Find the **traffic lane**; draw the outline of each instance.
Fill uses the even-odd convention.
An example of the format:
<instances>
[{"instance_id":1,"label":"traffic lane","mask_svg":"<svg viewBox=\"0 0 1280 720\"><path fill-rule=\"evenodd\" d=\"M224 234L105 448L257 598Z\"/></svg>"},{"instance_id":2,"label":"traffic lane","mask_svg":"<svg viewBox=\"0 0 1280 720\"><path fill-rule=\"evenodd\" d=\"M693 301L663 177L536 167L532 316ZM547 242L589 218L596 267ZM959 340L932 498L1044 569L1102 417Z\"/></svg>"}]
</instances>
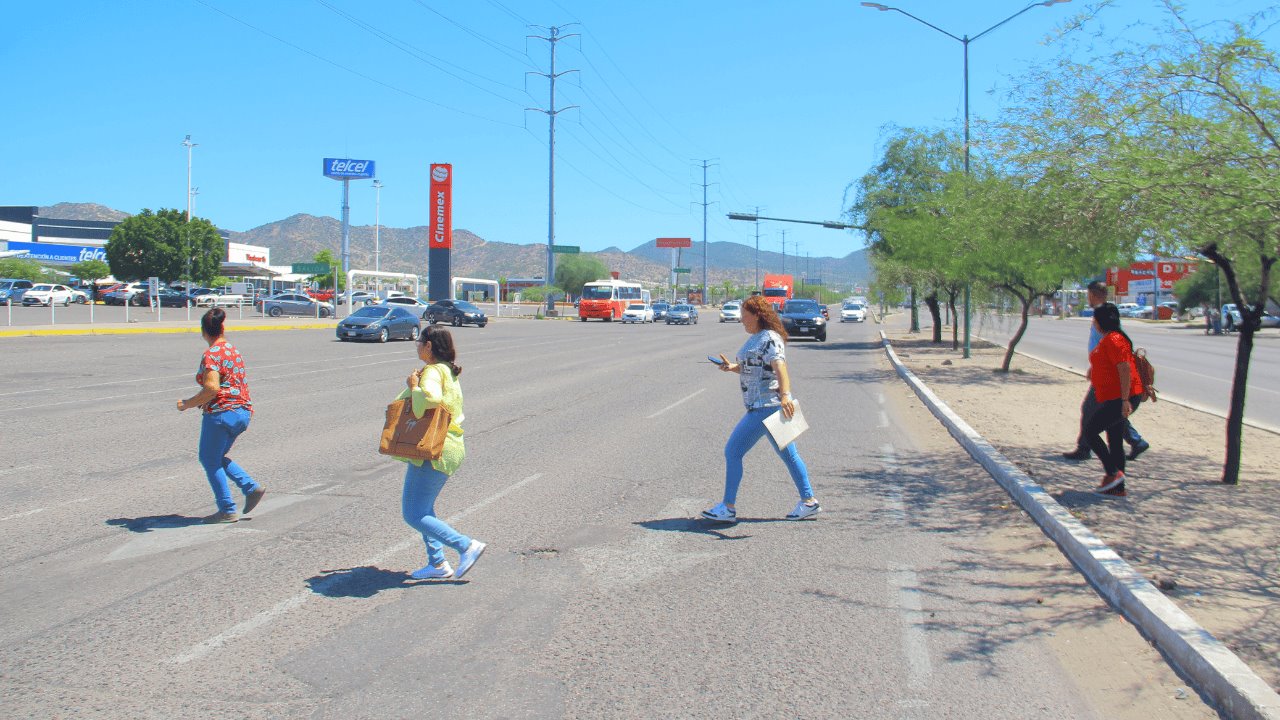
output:
<instances>
[{"instance_id":1,"label":"traffic lane","mask_svg":"<svg viewBox=\"0 0 1280 720\"><path fill-rule=\"evenodd\" d=\"M1205 335L1201 332L1180 326L1155 326L1130 321L1124 328L1137 345L1146 348L1157 368L1157 388L1171 396L1211 408L1222 415L1226 413L1233 381L1237 346L1237 339ZM1031 321L1018 349L1081 371L1087 368L1086 348L1089 324L1084 320L1039 319ZM1258 402L1246 403L1246 418L1280 426L1280 406L1273 402L1280 393L1280 334L1263 332L1256 335L1251 360L1247 394ZM1016 322L1008 319L988 319L981 327L981 335L997 342L1006 343L1016 327Z\"/></svg>"},{"instance_id":2,"label":"traffic lane","mask_svg":"<svg viewBox=\"0 0 1280 720\"><path fill-rule=\"evenodd\" d=\"M691 619L660 627L657 639L671 643L679 678L717 677L718 667L737 667L764 707L793 708L779 684L792 687L800 676L848 692L837 700L816 699L815 710L856 705L850 698L884 695L877 690L920 662L920 649L892 651L903 631L903 601L913 596L901 567L841 584L788 590L783 601L731 606L726 598L755 596L810 551L825 570L850 557L876 557L857 542L890 534L862 520L876 513L848 498L858 521L850 538L796 540L840 526L839 484L814 471L833 523L742 523L746 536L726 543L718 534L666 530L635 523L683 521L718 495L723 471L719 448L740 411L737 383L695 360L706 345L743 339L740 333L664 335L663 349L645 357L660 371L643 379L664 384L636 401L638 383L605 356L598 370L573 368L580 381L598 389L566 405L564 386L538 389L542 376L525 376L527 416L493 423L480 438L469 432L471 457L443 501L464 509L498 498L465 518L462 529L498 543L476 570L484 585L432 587L431 595L400 592L402 582L382 570L417 567L422 551L400 524L395 509L398 473L360 478L374 496L360 497L311 518L299 517L303 502L261 516L288 528L256 535L224 533L220 555L207 545L133 557L137 575L147 575L158 557L188 562L192 571L91 615L58 626L14 649L29 670L32 698L43 697L37 686L52 681L70 695L106 692L145 698L155 712L196 707L277 712L318 706L378 708L395 715L404 692L431 698L451 697L453 674L425 693L414 658L444 654L449 667L469 675L499 678L495 686L522 688L571 673L584 657L610 659L613 674L635 674L627 659L653 645L646 633L676 607ZM818 421L805 459L821 469L827 447L848 453L848 437L821 438L822 428L843 430L847 424L827 419L827 401L843 416L876 417L871 408L853 407L805 373L833 345L793 343L791 365ZM771 453L760 449L748 459L744 494L766 519L794 505L794 492ZM477 716L498 716L521 707L590 707L593 698L545 690L527 702L499 689L453 703ZM653 336L620 336L610 329L564 342L565 355L530 367L564 366L588 350L637 355ZM774 661L742 664L740 649L717 643L734 635L725 613L764 633L751 636L773 653ZM626 593L640 593L620 635L613 615L569 610L563 602L581 596L585 609ZM893 609L845 632L849 607L887 605L884 596L862 600L859 589L885 587ZM792 612L817 618L835 630L799 650L793 641ZM557 646L570 649L554 672L528 672L542 663L550 627L560 638L571 626L575 640ZM100 687L81 678L110 677L110 661L120 657L151 671ZM642 412L664 439L662 451L626 442ZM235 687L248 671L261 689L236 705L208 688ZM471 390L467 397L481 427L501 409L485 407L484 392ZM637 686L624 702L643 706L659 696L663 683ZM709 563L734 580L710 594L701 569ZM292 447L315 476L323 469L305 455L318 447L281 438L277 446ZM896 661L864 671L868 645ZM76 646L82 651L41 662L45 648ZM153 624L161 628L141 643L127 636ZM682 653L692 637L713 653ZM684 548L652 537L656 533L695 543ZM467 366L464 385L486 364L479 360ZM719 436L706 437L709 418L720 419ZM685 578L694 584L667 589L658 583ZM890 638L867 641L882 626L891 628ZM841 386L863 388L866 378L855 375ZM833 658L817 668L805 665L808 657ZM894 557L915 557L918 551L901 549ZM617 441L581 442L591 435ZM307 571L308 590L296 589Z\"/></svg>"},{"instance_id":3,"label":"traffic lane","mask_svg":"<svg viewBox=\"0 0 1280 720\"><path fill-rule=\"evenodd\" d=\"M182 577L175 581L175 588L174 592L183 596L204 597L215 596L210 598L210 602L217 606L226 606L230 607L243 606L245 603L245 590L243 583L237 582L238 589L237 594L238 602L234 602L232 598L228 598L226 603L219 603L216 595L215 588L201 586L195 587L181 587L181 584L188 582L190 578ZM96 636L96 642L90 643L90 647L84 649L90 651L90 655L105 657L119 657L119 654L111 652L111 649L124 639L118 635L107 632L103 632ZM187 623L178 622L174 623L164 623L165 627L183 628L185 631L180 634L185 635L192 634L191 629L192 622L188 621ZM247 538L231 538L227 542L232 544L232 552L237 555L243 558L243 553L237 552L234 544L237 540L242 544L255 539ZM73 636L84 629L82 625L75 623L70 623L66 628L60 627L57 629L65 629ZM619 421L626 421L626 416L616 413L608 413L603 412L593 414L601 418L606 418L610 417L615 418ZM154 613L150 608L143 607L142 611L149 617L163 616L164 607L155 609ZM226 619L224 613L213 613L211 619L216 625L216 621ZM210 568L211 572L208 575L215 578L224 576L217 568ZM214 628L205 627L203 623L196 623L194 629L198 631L205 630L211 630ZM165 633L161 639L170 641L166 644L172 644L174 638L172 633ZM66 660L64 656L58 655L51 667L45 668L50 670L60 662ZM552 463L559 458L559 454L553 452L554 457L550 457L546 458L548 463ZM130 652L128 659L131 661L143 659ZM145 656L153 654L148 649L142 648L141 656ZM263 509L270 508L272 500L270 498L263 504ZM182 658L192 654L190 651L183 653L179 653L176 657ZM612 436L619 436L623 434L621 428L617 428L618 432L609 434ZM415 567L414 562L421 562L416 559L411 559L408 567ZM512 444L508 442L503 442L503 447L510 449L512 448ZM63 645L62 640L70 638L61 638L53 644L57 645ZM197 657L187 662L195 664L201 660ZM555 396L558 399L563 397L563 393L556 393ZM35 663L36 668L44 668L43 664ZM240 668L246 667L242 662L235 665ZM532 452L521 454L524 455L533 456ZM241 526L235 526L235 530L242 530ZM127 627L130 623L126 621L122 624ZM398 528L400 525L396 522L392 524ZM574 493L580 493L580 490L574 490ZM404 532L404 528L399 528L400 532ZM247 593L248 597L252 597L252 593ZM363 526L366 524L362 522L358 524ZM95 625L102 625L103 623L94 623ZM554 363L560 365L564 365L564 363ZM414 554L421 554L419 550ZM104 652L97 652L98 648ZM483 415L483 408L480 413ZM392 479L394 484L396 479ZM285 598L287 603L289 598ZM180 589L181 593L176 591ZM107 625L112 623L104 623Z\"/></svg>"}]
</instances>

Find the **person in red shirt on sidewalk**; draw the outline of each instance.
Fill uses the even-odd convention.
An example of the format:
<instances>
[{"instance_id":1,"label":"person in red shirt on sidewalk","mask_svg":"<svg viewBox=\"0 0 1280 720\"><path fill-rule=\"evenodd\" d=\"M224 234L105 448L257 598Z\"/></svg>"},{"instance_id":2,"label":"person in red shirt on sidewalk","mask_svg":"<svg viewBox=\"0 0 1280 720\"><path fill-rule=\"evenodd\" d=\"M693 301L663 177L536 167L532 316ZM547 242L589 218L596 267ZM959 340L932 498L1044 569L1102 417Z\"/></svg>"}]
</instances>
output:
<instances>
[{"instance_id":1,"label":"person in red shirt on sidewalk","mask_svg":"<svg viewBox=\"0 0 1280 720\"><path fill-rule=\"evenodd\" d=\"M1143 399L1144 389L1134 359L1132 342L1121 328L1119 310L1114 304L1105 303L1095 308L1093 321L1102 338L1090 354L1090 381L1098 404L1085 423L1085 436L1091 449L1101 460L1106 474L1095 492L1109 497L1123 497L1127 496L1123 439L1125 422ZM1100 436L1106 434L1106 442Z\"/></svg>"}]
</instances>

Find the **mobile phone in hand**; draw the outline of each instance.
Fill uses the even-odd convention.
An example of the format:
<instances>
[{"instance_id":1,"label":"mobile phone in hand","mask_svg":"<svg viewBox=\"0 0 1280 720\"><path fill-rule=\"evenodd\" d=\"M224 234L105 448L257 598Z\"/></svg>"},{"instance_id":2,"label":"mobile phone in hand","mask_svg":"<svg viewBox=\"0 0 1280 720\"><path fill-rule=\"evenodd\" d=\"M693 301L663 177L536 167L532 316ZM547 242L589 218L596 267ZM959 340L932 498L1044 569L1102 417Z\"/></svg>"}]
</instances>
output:
<instances>
[{"instance_id":1,"label":"mobile phone in hand","mask_svg":"<svg viewBox=\"0 0 1280 720\"><path fill-rule=\"evenodd\" d=\"M708 355L707 358L710 361L718 365L723 365L725 361L718 357Z\"/></svg>"}]
</instances>

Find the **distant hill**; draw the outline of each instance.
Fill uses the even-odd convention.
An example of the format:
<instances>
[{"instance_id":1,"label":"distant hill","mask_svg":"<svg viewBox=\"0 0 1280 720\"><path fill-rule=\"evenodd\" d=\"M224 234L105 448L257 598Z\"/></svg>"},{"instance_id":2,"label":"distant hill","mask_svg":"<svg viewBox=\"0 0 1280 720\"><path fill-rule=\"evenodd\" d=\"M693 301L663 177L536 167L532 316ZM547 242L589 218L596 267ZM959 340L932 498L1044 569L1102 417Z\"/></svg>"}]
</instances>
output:
<instances>
[{"instance_id":1,"label":"distant hill","mask_svg":"<svg viewBox=\"0 0 1280 720\"><path fill-rule=\"evenodd\" d=\"M119 222L129 217L129 214L104 206L92 203L68 203L64 202L52 206L39 208L38 213L41 217L68 220L83 220L113 222Z\"/></svg>"},{"instance_id":2,"label":"distant hill","mask_svg":"<svg viewBox=\"0 0 1280 720\"><path fill-rule=\"evenodd\" d=\"M341 241L341 222L335 218L298 214L242 232L230 232L232 242L270 247L272 264L280 265L311 261L318 252L325 249L338 253ZM464 229L454 229L452 267L454 275L474 277L540 277L545 273L546 259L545 244L516 244L488 241ZM428 227L397 228L384 226L380 230L381 267L384 271L426 274ZM614 247L594 253L611 270L618 271L622 277L653 283L669 282L670 250L656 247L651 241L627 251ZM865 250L857 250L842 258L820 257L806 258L789 255L785 258L786 273L844 283L865 282L871 277ZM707 249L708 282L715 287L730 279L735 285L750 285L756 278L756 248L732 242L710 242ZM61 203L40 209L40 216L60 219L122 221L129 214L93 203ZM350 227L350 249L353 267L374 268L374 226L362 225ZM701 281L703 243L697 242L680 252L680 266L693 269L693 281ZM759 251L759 275L782 271L784 258L780 252Z\"/></svg>"}]
</instances>

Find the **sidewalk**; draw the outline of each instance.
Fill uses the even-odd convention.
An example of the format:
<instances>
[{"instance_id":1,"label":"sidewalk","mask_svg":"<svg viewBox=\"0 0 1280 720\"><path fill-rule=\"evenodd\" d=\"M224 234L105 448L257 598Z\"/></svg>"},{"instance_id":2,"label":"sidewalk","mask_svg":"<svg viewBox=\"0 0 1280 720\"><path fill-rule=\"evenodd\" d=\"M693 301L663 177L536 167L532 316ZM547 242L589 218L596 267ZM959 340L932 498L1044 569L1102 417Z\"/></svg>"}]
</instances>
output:
<instances>
[{"instance_id":1,"label":"sidewalk","mask_svg":"<svg viewBox=\"0 0 1280 720\"><path fill-rule=\"evenodd\" d=\"M902 362L972 427L1207 630L1220 639L1272 687L1280 686L1280 518L1279 435L1245 426L1240 485L1225 486L1220 481L1225 442L1225 420L1169 402L1142 405L1132 420L1153 447L1138 460L1129 463L1127 500L1104 498L1091 494L1103 472L1097 459L1078 463L1064 460L1059 453L1073 448L1078 429L1079 407L1088 384L1081 376L1017 354L1008 375L997 372L1004 349L975 338L970 359L951 349L948 332L941 345L932 345L928 332L908 334L904 314L889 316L883 328Z\"/></svg>"}]
</instances>

